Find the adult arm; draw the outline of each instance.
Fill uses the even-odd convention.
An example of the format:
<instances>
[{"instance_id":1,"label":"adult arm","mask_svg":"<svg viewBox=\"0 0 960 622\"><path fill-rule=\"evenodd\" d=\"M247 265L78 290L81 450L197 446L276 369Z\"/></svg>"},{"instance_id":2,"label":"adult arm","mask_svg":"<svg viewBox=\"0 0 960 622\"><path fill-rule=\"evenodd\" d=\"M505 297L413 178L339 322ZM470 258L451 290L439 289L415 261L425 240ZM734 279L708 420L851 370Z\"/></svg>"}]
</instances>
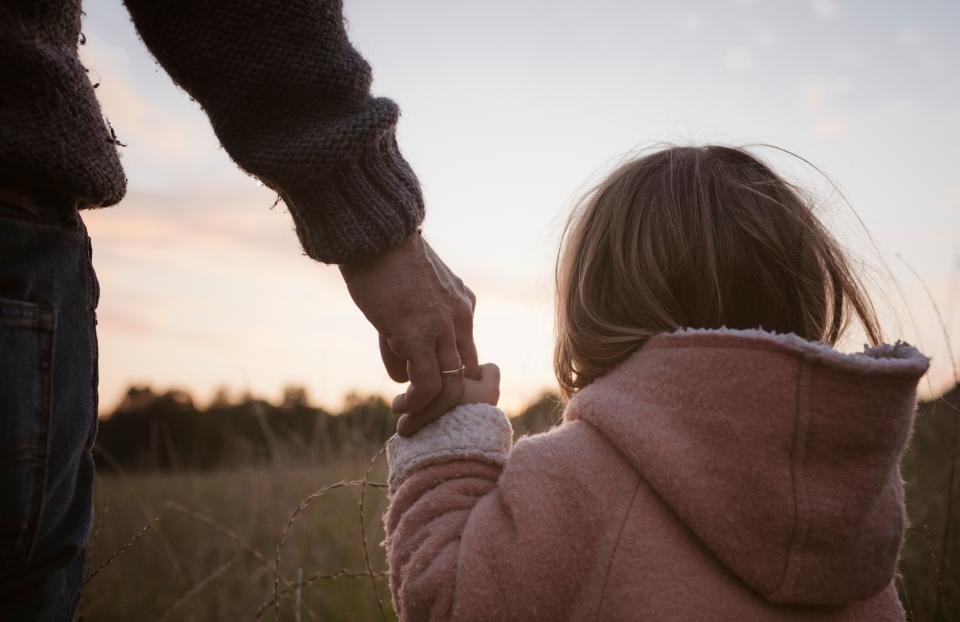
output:
<instances>
[{"instance_id":1,"label":"adult arm","mask_svg":"<svg viewBox=\"0 0 960 622\"><path fill-rule=\"evenodd\" d=\"M409 435L456 404L463 392L462 377L441 377L440 371L465 366L468 377L479 374L472 332L474 295L416 233L425 212L417 179L398 150L394 132L400 110L391 100L370 96L371 69L349 42L344 27L341 0L124 0L143 40L172 78L204 108L221 143L238 165L278 192L289 208L305 252L315 260L339 264L352 298L379 332L384 362L395 381L412 381L409 390L394 403L398 412L405 413L398 431Z\"/></svg>"},{"instance_id":2,"label":"adult arm","mask_svg":"<svg viewBox=\"0 0 960 622\"><path fill-rule=\"evenodd\" d=\"M370 96L371 69L347 39L340 0L124 0L141 37L168 74L204 108L224 149L239 166L279 193L291 211L302 246L310 257L326 263L354 263L368 260L401 243L417 230L425 212L417 179L397 148L394 131L400 111L393 101Z\"/></svg>"}]
</instances>

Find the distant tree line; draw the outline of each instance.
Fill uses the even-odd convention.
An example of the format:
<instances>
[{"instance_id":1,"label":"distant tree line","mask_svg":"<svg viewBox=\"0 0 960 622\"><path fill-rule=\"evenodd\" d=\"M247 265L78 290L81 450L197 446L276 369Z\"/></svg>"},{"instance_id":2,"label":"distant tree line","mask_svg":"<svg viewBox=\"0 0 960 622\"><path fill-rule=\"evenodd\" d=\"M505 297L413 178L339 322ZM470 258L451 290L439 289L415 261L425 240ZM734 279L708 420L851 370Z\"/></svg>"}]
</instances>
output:
<instances>
[{"instance_id":1,"label":"distant tree line","mask_svg":"<svg viewBox=\"0 0 960 622\"><path fill-rule=\"evenodd\" d=\"M273 403L246 393L234 401L225 390L220 390L208 406L200 407L189 393L179 390L156 391L148 386L131 386L115 410L99 422L96 457L100 472L124 471L232 468L245 465L328 461L353 453L368 454L384 443L395 431L397 419L381 396L348 395L342 412L334 414L311 404L305 388L287 387L279 403ZM511 421L519 434L538 433L560 422L560 404L556 395L547 392Z\"/></svg>"}]
</instances>

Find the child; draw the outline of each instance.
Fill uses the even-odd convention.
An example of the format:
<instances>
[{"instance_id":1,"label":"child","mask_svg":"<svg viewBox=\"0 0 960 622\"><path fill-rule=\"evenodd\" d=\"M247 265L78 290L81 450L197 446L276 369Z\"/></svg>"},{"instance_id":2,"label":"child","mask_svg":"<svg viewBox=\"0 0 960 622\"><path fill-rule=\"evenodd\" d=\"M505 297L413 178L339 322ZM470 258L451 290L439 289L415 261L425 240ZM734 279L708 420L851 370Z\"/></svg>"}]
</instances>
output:
<instances>
[{"instance_id":1,"label":"child","mask_svg":"<svg viewBox=\"0 0 960 622\"><path fill-rule=\"evenodd\" d=\"M713 146L668 148L624 164L589 195L568 226L558 264L556 375L569 402L560 427L511 445L511 426L497 406L498 371L486 365L480 382L468 382L464 403L411 438L396 438L389 447L391 503L385 519L394 604L402 620L730 620L850 620L880 622L905 619L892 581L906 521L898 461L910 433L918 381L927 368L927 359L907 343L882 344L874 310L838 244L819 222L801 193L744 150ZM873 345L859 354L843 354L831 348L855 314Z\"/></svg>"}]
</instances>

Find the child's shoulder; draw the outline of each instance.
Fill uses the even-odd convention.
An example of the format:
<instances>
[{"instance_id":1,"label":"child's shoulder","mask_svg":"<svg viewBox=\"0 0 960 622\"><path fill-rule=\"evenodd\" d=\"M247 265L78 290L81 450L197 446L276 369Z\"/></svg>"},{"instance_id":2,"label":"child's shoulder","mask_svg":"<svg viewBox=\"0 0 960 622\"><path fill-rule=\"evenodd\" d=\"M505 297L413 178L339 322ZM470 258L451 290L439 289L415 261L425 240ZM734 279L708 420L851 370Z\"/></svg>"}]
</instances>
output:
<instances>
[{"instance_id":1,"label":"child's shoulder","mask_svg":"<svg viewBox=\"0 0 960 622\"><path fill-rule=\"evenodd\" d=\"M566 421L546 432L520 438L515 445L506 464L506 472L525 478L531 477L545 484L551 481L560 483L568 490L573 487L596 491L603 490L608 484L620 487L627 481L636 480L639 476L632 467L603 435L586 421Z\"/></svg>"},{"instance_id":2,"label":"child's shoulder","mask_svg":"<svg viewBox=\"0 0 960 622\"><path fill-rule=\"evenodd\" d=\"M613 449L598 431L588 423L580 420L564 420L562 423L546 431L537 434L522 436L516 442L513 452L534 455L545 453L560 458L574 459L584 456L589 453L602 451L606 448Z\"/></svg>"}]
</instances>

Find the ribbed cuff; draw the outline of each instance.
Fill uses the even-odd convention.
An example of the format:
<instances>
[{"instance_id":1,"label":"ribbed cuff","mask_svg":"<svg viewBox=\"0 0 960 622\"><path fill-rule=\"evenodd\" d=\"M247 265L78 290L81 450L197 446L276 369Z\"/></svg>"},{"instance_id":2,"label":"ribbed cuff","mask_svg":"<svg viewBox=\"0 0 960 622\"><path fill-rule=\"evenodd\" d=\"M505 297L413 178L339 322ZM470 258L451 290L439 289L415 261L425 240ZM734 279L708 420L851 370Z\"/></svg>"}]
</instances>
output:
<instances>
[{"instance_id":1,"label":"ribbed cuff","mask_svg":"<svg viewBox=\"0 0 960 622\"><path fill-rule=\"evenodd\" d=\"M391 492L397 489L404 480L415 471L431 464L463 459L480 460L502 466L506 460L512 445L512 428L506 415L499 408L486 404L471 404L458 406L411 437L407 438L396 436L387 445L387 458L389 469L389 487Z\"/></svg>"},{"instance_id":2,"label":"ribbed cuff","mask_svg":"<svg viewBox=\"0 0 960 622\"><path fill-rule=\"evenodd\" d=\"M355 263L370 259L399 244L415 232L423 220L424 206L417 178L400 153L392 129L357 158L346 162L326 176L282 185L281 194L293 217L299 239L307 255L318 261L332 264Z\"/></svg>"}]
</instances>

